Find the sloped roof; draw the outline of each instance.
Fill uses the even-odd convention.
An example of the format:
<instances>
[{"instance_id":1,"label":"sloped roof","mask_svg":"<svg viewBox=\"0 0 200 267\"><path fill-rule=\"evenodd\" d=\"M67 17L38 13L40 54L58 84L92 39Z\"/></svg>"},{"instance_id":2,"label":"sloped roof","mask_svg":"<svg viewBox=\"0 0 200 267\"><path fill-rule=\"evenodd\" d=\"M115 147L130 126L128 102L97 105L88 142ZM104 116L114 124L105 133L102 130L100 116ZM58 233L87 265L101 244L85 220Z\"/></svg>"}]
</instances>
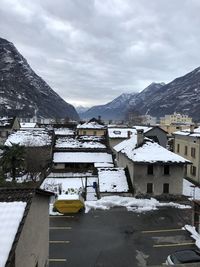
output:
<instances>
[{"instance_id":1,"label":"sloped roof","mask_svg":"<svg viewBox=\"0 0 200 267\"><path fill-rule=\"evenodd\" d=\"M120 152L124 154L131 160L134 162L147 163L154 163L158 162L167 163L189 163L191 162L182 157L164 148L158 144L147 138L144 139L144 143L141 146L137 147L137 135L135 135L131 137L131 138L120 143L114 147L115 151Z\"/></svg>"},{"instance_id":2,"label":"sloped roof","mask_svg":"<svg viewBox=\"0 0 200 267\"><path fill-rule=\"evenodd\" d=\"M85 122L87 123L77 125L77 129L103 129L107 128L103 125L99 124L98 123L94 121L95 122Z\"/></svg>"},{"instance_id":3,"label":"sloped roof","mask_svg":"<svg viewBox=\"0 0 200 267\"><path fill-rule=\"evenodd\" d=\"M48 192L38 189L33 189L27 188L29 189L15 188L0 188L0 212L1 216L0 225L0 266L4 266L8 267L11 263L13 258L16 246L18 241L27 215L33 198L37 194L42 194L48 196L53 195L53 193Z\"/></svg>"},{"instance_id":4,"label":"sloped roof","mask_svg":"<svg viewBox=\"0 0 200 267\"><path fill-rule=\"evenodd\" d=\"M190 127L189 129L182 129L184 130L174 132L173 134L176 135L188 136L195 137L200 137L200 127L196 128L195 128L193 132L190 131Z\"/></svg>"}]
</instances>

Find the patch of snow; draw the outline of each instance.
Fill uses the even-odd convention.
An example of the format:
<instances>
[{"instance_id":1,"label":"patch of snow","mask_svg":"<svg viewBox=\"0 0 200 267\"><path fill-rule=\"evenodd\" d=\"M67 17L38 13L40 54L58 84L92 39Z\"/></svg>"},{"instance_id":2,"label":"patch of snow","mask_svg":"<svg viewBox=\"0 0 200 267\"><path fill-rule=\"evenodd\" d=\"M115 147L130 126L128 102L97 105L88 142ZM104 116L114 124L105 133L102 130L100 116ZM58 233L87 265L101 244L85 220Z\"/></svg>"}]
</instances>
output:
<instances>
[{"instance_id":1,"label":"patch of snow","mask_svg":"<svg viewBox=\"0 0 200 267\"><path fill-rule=\"evenodd\" d=\"M128 187L127 179L123 168L100 168L98 169L99 185L99 191L102 192L127 192L129 188Z\"/></svg>"},{"instance_id":2,"label":"patch of snow","mask_svg":"<svg viewBox=\"0 0 200 267\"><path fill-rule=\"evenodd\" d=\"M87 142L82 141L82 142L76 139L65 137L61 137L63 138L59 138L56 140L56 144L55 147L58 148L106 148L106 146L98 142L91 141Z\"/></svg>"},{"instance_id":3,"label":"patch of snow","mask_svg":"<svg viewBox=\"0 0 200 267\"><path fill-rule=\"evenodd\" d=\"M54 128L55 135L68 136L74 135L74 130L67 128Z\"/></svg>"},{"instance_id":4,"label":"patch of snow","mask_svg":"<svg viewBox=\"0 0 200 267\"><path fill-rule=\"evenodd\" d=\"M86 201L85 204L85 211L86 213L90 211L92 209L97 209L108 210L113 207L119 206L124 207L129 211L137 212L138 213L155 210L159 208L160 207L171 207L184 209L192 207L185 205L183 205L171 202L169 203L161 203L155 199L154 198L148 199L137 199L133 197L110 196L105 196L107 197L103 197L99 200L95 201Z\"/></svg>"},{"instance_id":5,"label":"patch of snow","mask_svg":"<svg viewBox=\"0 0 200 267\"><path fill-rule=\"evenodd\" d=\"M1 216L0 223L0 266L5 266L7 260L14 240L20 223L23 217L24 211L26 206L26 202L0 202L0 212Z\"/></svg>"},{"instance_id":6,"label":"patch of snow","mask_svg":"<svg viewBox=\"0 0 200 267\"><path fill-rule=\"evenodd\" d=\"M198 231L195 230L195 227L190 225L185 225L183 228L187 230L187 231L191 233L191 237L196 241L195 244L200 250L200 234L196 232Z\"/></svg>"},{"instance_id":7,"label":"patch of snow","mask_svg":"<svg viewBox=\"0 0 200 267\"><path fill-rule=\"evenodd\" d=\"M89 152L55 152L53 156L53 162L56 163L88 163L103 162L107 162L111 163L113 162L111 154L98 152L100 153L93 152L95 153Z\"/></svg>"},{"instance_id":8,"label":"patch of snow","mask_svg":"<svg viewBox=\"0 0 200 267\"><path fill-rule=\"evenodd\" d=\"M185 179L183 179L183 195L190 197L191 199L195 199L200 200L200 187L196 186L192 183Z\"/></svg>"},{"instance_id":9,"label":"patch of snow","mask_svg":"<svg viewBox=\"0 0 200 267\"><path fill-rule=\"evenodd\" d=\"M105 129L105 126L97 123L98 122L85 122L87 123L77 125L77 129Z\"/></svg>"},{"instance_id":10,"label":"patch of snow","mask_svg":"<svg viewBox=\"0 0 200 267\"><path fill-rule=\"evenodd\" d=\"M7 139L5 143L6 146L12 146L12 144L18 144L22 146L33 147L50 146L52 142L52 137L47 130L37 130L33 128L33 129L22 130L22 129L17 131L17 132L12 133Z\"/></svg>"}]
</instances>

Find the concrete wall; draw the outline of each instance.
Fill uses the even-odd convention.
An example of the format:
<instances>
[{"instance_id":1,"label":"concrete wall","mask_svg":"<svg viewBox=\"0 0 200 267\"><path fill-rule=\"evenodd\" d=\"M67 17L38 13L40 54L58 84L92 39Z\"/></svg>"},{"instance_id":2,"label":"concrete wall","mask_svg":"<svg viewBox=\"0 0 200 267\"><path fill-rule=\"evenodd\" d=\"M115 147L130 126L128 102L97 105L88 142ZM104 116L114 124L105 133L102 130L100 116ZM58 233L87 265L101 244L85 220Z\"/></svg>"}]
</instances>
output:
<instances>
[{"instance_id":1,"label":"concrete wall","mask_svg":"<svg viewBox=\"0 0 200 267\"><path fill-rule=\"evenodd\" d=\"M136 164L135 162L134 167L134 175L133 180L136 193L136 194L141 193L147 193L147 184L152 182L153 186L153 194L155 195L159 195L163 194L163 184L168 183L169 185L169 193L172 194L177 195L181 195L182 193L183 184L184 170L184 166L182 165L170 165L170 174L168 175L164 175L164 165L158 164L154 164L153 166L154 170L153 175L148 175L147 172L147 164Z\"/></svg>"},{"instance_id":2,"label":"concrete wall","mask_svg":"<svg viewBox=\"0 0 200 267\"><path fill-rule=\"evenodd\" d=\"M49 198L41 195L37 194L32 203L24 225L15 251L15 267L36 267L37 262L39 267L45 267L48 261L49 249Z\"/></svg>"},{"instance_id":3,"label":"concrete wall","mask_svg":"<svg viewBox=\"0 0 200 267\"><path fill-rule=\"evenodd\" d=\"M115 146L121 142L127 139L123 138L125 139L121 138L109 138L109 146L114 153L116 154L116 151L113 149L114 147Z\"/></svg>"},{"instance_id":4,"label":"concrete wall","mask_svg":"<svg viewBox=\"0 0 200 267\"><path fill-rule=\"evenodd\" d=\"M185 169L184 165L175 165L171 164L170 167L170 174L168 175L164 175L164 165L162 164L154 164L154 171L153 175L148 175L147 172L147 168L148 164L142 164L134 163L123 154L118 152L116 157L118 166L121 167L128 168L131 180L136 194L141 193L145 194L146 192L147 194L147 183L153 183L153 193L154 195L158 195L163 194L163 184L165 183L169 183L169 193L177 195L182 194L183 180L184 175L185 173Z\"/></svg>"},{"instance_id":5,"label":"concrete wall","mask_svg":"<svg viewBox=\"0 0 200 267\"><path fill-rule=\"evenodd\" d=\"M161 129L154 127L156 128L154 128L143 135L145 135L147 137L157 137L158 140L160 145L166 148L167 142L167 134L163 131Z\"/></svg>"}]
</instances>

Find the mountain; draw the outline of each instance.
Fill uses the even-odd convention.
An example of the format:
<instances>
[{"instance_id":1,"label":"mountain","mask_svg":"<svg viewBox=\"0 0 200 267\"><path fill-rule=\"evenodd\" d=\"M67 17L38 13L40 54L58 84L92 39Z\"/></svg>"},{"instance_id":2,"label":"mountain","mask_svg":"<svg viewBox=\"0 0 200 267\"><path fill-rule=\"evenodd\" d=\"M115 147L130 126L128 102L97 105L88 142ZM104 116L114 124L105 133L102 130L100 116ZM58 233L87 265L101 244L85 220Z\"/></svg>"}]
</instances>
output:
<instances>
[{"instance_id":1,"label":"mountain","mask_svg":"<svg viewBox=\"0 0 200 267\"><path fill-rule=\"evenodd\" d=\"M58 94L54 92L46 82L33 71L27 62L23 57L18 51L12 43L4 39L0 38L0 112L1 116L11 116L15 115L21 117L33 117L37 110L37 117L52 118L65 118L67 117L71 119L78 120L79 116L73 106L65 102Z\"/></svg>"},{"instance_id":2,"label":"mountain","mask_svg":"<svg viewBox=\"0 0 200 267\"><path fill-rule=\"evenodd\" d=\"M131 110L137 111L140 114L148 114L157 117L161 117L167 114L171 114L175 112L184 114L188 115L192 117L194 121L200 121L200 66L194 70L181 77L177 78L171 82L167 84L161 83L153 83L151 84L141 92L136 94L126 94L128 95L127 99L123 99L122 95L115 99L111 102L105 105L97 106L93 107L83 114L81 116L85 118L92 117L100 115L104 119L124 119L128 111ZM116 108L111 105L116 102L115 101L123 103L120 107L116 109ZM109 111L107 110L109 105Z\"/></svg>"},{"instance_id":3,"label":"mountain","mask_svg":"<svg viewBox=\"0 0 200 267\"><path fill-rule=\"evenodd\" d=\"M186 114L192 117L196 121L200 121L200 66L191 72L181 77L177 78L171 82L165 85L159 90L156 92L152 92L150 98L144 100L143 105L137 106L139 112L143 114L148 110L152 116L163 116L166 114L170 114L174 112Z\"/></svg>"},{"instance_id":4,"label":"mountain","mask_svg":"<svg viewBox=\"0 0 200 267\"><path fill-rule=\"evenodd\" d=\"M128 94L123 94L116 98L112 101L104 105L101 105L95 106L89 109L85 112L81 114L80 115L82 119L89 119L93 117L96 117L101 116L102 119L108 119L106 120L112 119L119 120L124 118L124 115L127 109L127 103L137 95L135 94L130 94L126 93Z\"/></svg>"},{"instance_id":5,"label":"mountain","mask_svg":"<svg viewBox=\"0 0 200 267\"><path fill-rule=\"evenodd\" d=\"M128 111L132 109L135 110L135 107L139 105L144 102L145 99L149 99L151 92L158 92L160 89L164 84L162 83L152 83L140 93L135 93L125 94L125 93L116 98L112 101L107 104L103 105L95 106L91 108L87 111L82 114L80 114L81 118L86 119L88 119L92 117L96 117L101 116L102 119L106 119L107 120L111 119L116 120L123 120L128 112Z\"/></svg>"},{"instance_id":6,"label":"mountain","mask_svg":"<svg viewBox=\"0 0 200 267\"><path fill-rule=\"evenodd\" d=\"M85 112L89 109L89 107L79 106L77 106L76 109L77 113L80 114L84 113Z\"/></svg>"}]
</instances>

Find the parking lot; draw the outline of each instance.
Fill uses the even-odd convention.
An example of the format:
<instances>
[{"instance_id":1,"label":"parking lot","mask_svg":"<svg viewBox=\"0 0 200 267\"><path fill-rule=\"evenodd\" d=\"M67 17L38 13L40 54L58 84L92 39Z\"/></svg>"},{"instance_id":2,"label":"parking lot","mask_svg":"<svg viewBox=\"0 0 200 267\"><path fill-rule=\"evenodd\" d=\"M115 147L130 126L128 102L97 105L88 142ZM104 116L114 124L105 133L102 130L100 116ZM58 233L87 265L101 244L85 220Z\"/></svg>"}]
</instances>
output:
<instances>
[{"instance_id":1,"label":"parking lot","mask_svg":"<svg viewBox=\"0 0 200 267\"><path fill-rule=\"evenodd\" d=\"M184 210L173 208L162 208L158 210L141 214L130 212L123 208L114 208L105 212L101 210L91 211L87 214L83 213L72 215L62 216L54 216L50 217L50 244L49 267L61 267L65 266L76 267L118 267L162 265L165 261L168 255L176 250L191 248L195 248L194 243L187 232L181 229L185 224L191 224L191 209Z\"/></svg>"}]
</instances>

